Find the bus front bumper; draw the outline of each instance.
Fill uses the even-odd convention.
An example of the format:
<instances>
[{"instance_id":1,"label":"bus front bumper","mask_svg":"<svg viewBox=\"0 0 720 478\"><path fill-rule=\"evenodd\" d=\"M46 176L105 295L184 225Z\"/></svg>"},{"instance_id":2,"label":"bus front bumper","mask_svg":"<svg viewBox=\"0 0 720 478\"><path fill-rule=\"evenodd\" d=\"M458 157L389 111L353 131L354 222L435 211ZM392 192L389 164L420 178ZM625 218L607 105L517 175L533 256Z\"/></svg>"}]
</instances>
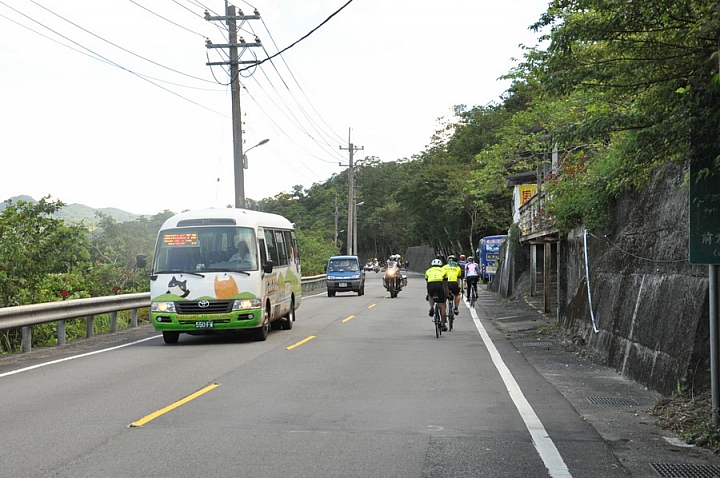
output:
<instances>
[{"instance_id":1,"label":"bus front bumper","mask_svg":"<svg viewBox=\"0 0 720 478\"><path fill-rule=\"evenodd\" d=\"M151 322L155 329L159 331L170 331L192 333L207 333L238 330L248 329L252 329L260 327L262 322L262 308L227 313L217 314L191 314L163 313L151 312Z\"/></svg>"}]
</instances>

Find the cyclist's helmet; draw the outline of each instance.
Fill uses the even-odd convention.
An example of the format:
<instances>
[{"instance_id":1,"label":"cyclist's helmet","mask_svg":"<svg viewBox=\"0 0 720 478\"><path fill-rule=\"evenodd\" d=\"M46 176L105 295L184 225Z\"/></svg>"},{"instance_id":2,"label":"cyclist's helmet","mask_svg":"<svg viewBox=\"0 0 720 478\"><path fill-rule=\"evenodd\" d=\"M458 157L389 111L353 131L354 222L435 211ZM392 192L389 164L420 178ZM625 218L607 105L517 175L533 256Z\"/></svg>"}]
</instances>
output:
<instances>
[{"instance_id":1,"label":"cyclist's helmet","mask_svg":"<svg viewBox=\"0 0 720 478\"><path fill-rule=\"evenodd\" d=\"M456 259L457 258L453 255L449 255L447 259L449 260L447 261L455 261Z\"/></svg>"},{"instance_id":2,"label":"cyclist's helmet","mask_svg":"<svg viewBox=\"0 0 720 478\"><path fill-rule=\"evenodd\" d=\"M466 256L462 254L460 256L460 260L466 260Z\"/></svg>"},{"instance_id":3,"label":"cyclist's helmet","mask_svg":"<svg viewBox=\"0 0 720 478\"><path fill-rule=\"evenodd\" d=\"M442 266L442 261L439 259L433 259L431 263L431 266Z\"/></svg>"},{"instance_id":4,"label":"cyclist's helmet","mask_svg":"<svg viewBox=\"0 0 720 478\"><path fill-rule=\"evenodd\" d=\"M474 262L474 258L471 256L470 255L467 259L468 262Z\"/></svg>"}]
</instances>

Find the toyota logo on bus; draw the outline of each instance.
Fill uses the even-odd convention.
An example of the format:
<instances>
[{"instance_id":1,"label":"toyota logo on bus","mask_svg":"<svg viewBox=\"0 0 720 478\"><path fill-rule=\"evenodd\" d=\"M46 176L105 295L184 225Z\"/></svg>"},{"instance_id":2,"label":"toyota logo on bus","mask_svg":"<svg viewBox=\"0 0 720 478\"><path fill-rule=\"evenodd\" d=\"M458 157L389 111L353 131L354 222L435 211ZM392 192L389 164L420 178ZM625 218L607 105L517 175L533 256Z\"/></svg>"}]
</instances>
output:
<instances>
[{"instance_id":1,"label":"toyota logo on bus","mask_svg":"<svg viewBox=\"0 0 720 478\"><path fill-rule=\"evenodd\" d=\"M201 300L203 301L198 301L198 303L197 303L200 308L205 308L209 307L210 303L208 300Z\"/></svg>"}]
</instances>

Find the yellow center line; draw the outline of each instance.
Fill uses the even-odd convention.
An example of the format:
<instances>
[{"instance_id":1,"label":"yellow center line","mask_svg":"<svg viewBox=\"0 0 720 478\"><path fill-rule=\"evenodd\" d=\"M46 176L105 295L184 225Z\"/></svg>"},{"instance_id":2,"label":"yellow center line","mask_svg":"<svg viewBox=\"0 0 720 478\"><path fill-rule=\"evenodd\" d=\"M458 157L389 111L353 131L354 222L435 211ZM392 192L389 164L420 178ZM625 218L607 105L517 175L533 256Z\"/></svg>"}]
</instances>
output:
<instances>
[{"instance_id":1,"label":"yellow center line","mask_svg":"<svg viewBox=\"0 0 720 478\"><path fill-rule=\"evenodd\" d=\"M286 347L286 350L291 350L317 337L314 335L312 335L290 346Z\"/></svg>"},{"instance_id":2,"label":"yellow center line","mask_svg":"<svg viewBox=\"0 0 720 478\"><path fill-rule=\"evenodd\" d=\"M372 308L376 306L377 304L374 303L370 305L369 304L368 308Z\"/></svg>"},{"instance_id":3,"label":"yellow center line","mask_svg":"<svg viewBox=\"0 0 720 478\"><path fill-rule=\"evenodd\" d=\"M141 419L130 424L129 427L140 427L158 417L206 393L215 388L219 387L220 383L213 383L176 402L153 413Z\"/></svg>"},{"instance_id":4,"label":"yellow center line","mask_svg":"<svg viewBox=\"0 0 720 478\"><path fill-rule=\"evenodd\" d=\"M356 316L354 315L352 315L342 320L341 323L344 323L350 320Z\"/></svg>"}]
</instances>

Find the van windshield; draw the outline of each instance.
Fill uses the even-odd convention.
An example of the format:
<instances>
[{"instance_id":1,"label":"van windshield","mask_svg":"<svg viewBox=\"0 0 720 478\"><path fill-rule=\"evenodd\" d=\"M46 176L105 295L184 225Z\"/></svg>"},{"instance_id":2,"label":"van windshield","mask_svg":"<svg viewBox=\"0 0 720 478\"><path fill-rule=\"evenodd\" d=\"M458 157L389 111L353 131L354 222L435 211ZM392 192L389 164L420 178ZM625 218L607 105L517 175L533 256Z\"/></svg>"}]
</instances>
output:
<instances>
[{"instance_id":1,"label":"van windshield","mask_svg":"<svg viewBox=\"0 0 720 478\"><path fill-rule=\"evenodd\" d=\"M155 273L172 272L227 271L253 271L258 269L258 251L257 240L253 229L244 227L200 227L196 228L183 228L161 231L156 249L153 269Z\"/></svg>"},{"instance_id":2,"label":"van windshield","mask_svg":"<svg viewBox=\"0 0 720 478\"><path fill-rule=\"evenodd\" d=\"M357 261L348 259L333 259L329 261L328 268L328 272L340 272L359 271L359 266Z\"/></svg>"}]
</instances>

